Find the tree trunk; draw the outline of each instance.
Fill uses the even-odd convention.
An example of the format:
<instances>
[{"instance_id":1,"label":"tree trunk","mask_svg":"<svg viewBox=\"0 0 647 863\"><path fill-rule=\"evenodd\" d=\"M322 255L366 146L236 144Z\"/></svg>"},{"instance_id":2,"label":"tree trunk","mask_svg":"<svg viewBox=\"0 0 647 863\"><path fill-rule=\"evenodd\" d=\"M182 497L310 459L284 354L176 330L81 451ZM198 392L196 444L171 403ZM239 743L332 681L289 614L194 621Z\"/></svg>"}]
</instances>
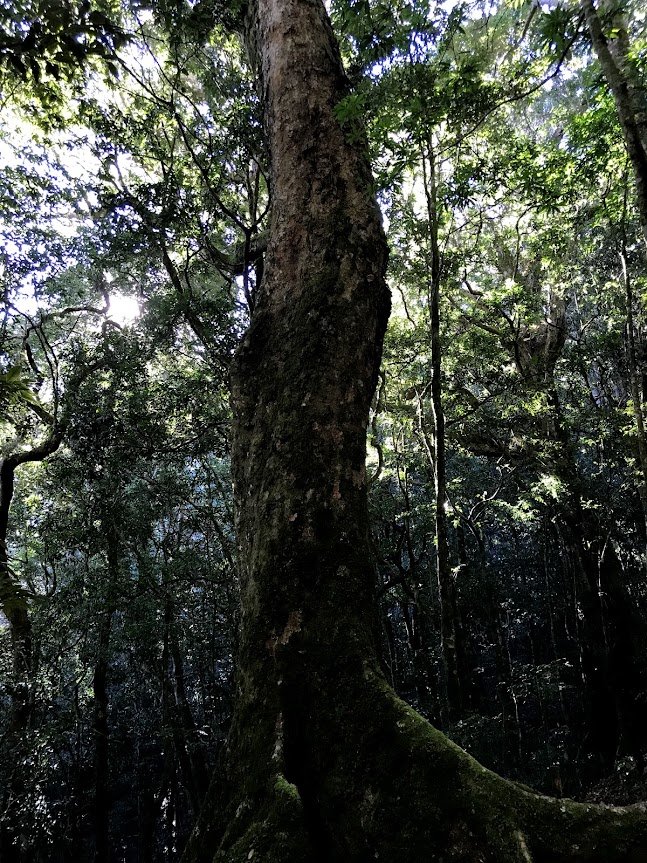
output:
<instances>
[{"instance_id":1,"label":"tree trunk","mask_svg":"<svg viewBox=\"0 0 647 863\"><path fill-rule=\"evenodd\" d=\"M647 817L639 810L603 809L540 797L485 770L396 697L384 679L377 656L378 637L366 496L365 437L389 303L383 276L386 252L367 162L356 129L342 129L333 110L347 90L337 48L321 0L260 0L249 10L261 68L272 163L272 221L264 278L250 327L238 351L233 370L235 425L234 473L238 515L243 610L235 715L225 758L185 855L185 861L290 863L312 861L415 863L419 861L606 861L647 860Z\"/></svg>"},{"instance_id":2,"label":"tree trunk","mask_svg":"<svg viewBox=\"0 0 647 863\"><path fill-rule=\"evenodd\" d=\"M28 859L25 840L19 828L24 793L29 781L25 767L29 762L29 731L33 718L33 648L32 629L27 596L10 565L8 534L11 505L13 500L17 467L25 463L43 460L56 451L62 439L60 430L53 429L44 442L30 450L9 455L0 462L0 609L9 623L12 648L11 708L6 733L0 740L2 748L0 755L17 765L10 780L0 791L0 810L4 814L0 821L0 859Z\"/></svg>"},{"instance_id":3,"label":"tree trunk","mask_svg":"<svg viewBox=\"0 0 647 863\"><path fill-rule=\"evenodd\" d=\"M647 95L632 66L628 53L627 31L618 9L607 10L603 1L601 11L596 6L594 0L580 0L580 7L585 18L592 45L614 99L628 154L633 170L636 187L638 210L644 238L647 244ZM611 36L606 33L600 11L611 20Z\"/></svg>"},{"instance_id":4,"label":"tree trunk","mask_svg":"<svg viewBox=\"0 0 647 863\"><path fill-rule=\"evenodd\" d=\"M634 304L634 291L627 260L627 242L623 218L622 233L622 246L620 254L625 292L626 330L626 347L629 383L635 427L637 452L639 469L636 483L641 503L644 524L642 533L647 540L647 438L645 432L645 421L635 337ZM647 553L644 560L647 567Z\"/></svg>"},{"instance_id":5,"label":"tree trunk","mask_svg":"<svg viewBox=\"0 0 647 863\"><path fill-rule=\"evenodd\" d=\"M442 395L442 353L440 327L441 255L439 244L439 225L436 158L432 132L430 131L426 150L422 155L424 182L429 230L429 254L430 258L428 299L429 331L431 354L431 400L434 424L433 461L435 492L436 563L440 610L440 637L444 671L443 687L446 707L443 711L445 727L457 720L463 711L463 699L458 657L460 650L458 645L457 606L456 588L450 560L447 511L447 486L445 428L445 419Z\"/></svg>"},{"instance_id":6,"label":"tree trunk","mask_svg":"<svg viewBox=\"0 0 647 863\"><path fill-rule=\"evenodd\" d=\"M109 668L108 654L113 612L107 609L101 615L98 634L97 655L92 682L94 706L92 724L95 747L94 778L94 814L95 846L94 863L106 863L110 858L109 828L110 824L109 738L109 723L108 716L109 702L107 685Z\"/></svg>"},{"instance_id":7,"label":"tree trunk","mask_svg":"<svg viewBox=\"0 0 647 863\"><path fill-rule=\"evenodd\" d=\"M586 690L586 719L589 749L599 754L601 771L610 771L619 753L630 753L640 759L645 743L647 660L644 647L647 631L634 599L629 594L617 555L610 540L593 514L585 512L584 495L572 446L563 425L557 391L549 388L549 400L554 412L554 434L559 447L553 467L565 488L560 501L559 529L568 559L573 569L581 668Z\"/></svg>"},{"instance_id":8,"label":"tree trunk","mask_svg":"<svg viewBox=\"0 0 647 863\"><path fill-rule=\"evenodd\" d=\"M32 449L7 456L0 465L0 608L9 622L13 656L13 664L11 734L18 734L28 726L31 711L32 629L26 595L11 569L9 558L8 533L10 512L14 493L16 469L23 464L43 461L57 450L62 439L61 431L54 429L44 442Z\"/></svg>"}]
</instances>

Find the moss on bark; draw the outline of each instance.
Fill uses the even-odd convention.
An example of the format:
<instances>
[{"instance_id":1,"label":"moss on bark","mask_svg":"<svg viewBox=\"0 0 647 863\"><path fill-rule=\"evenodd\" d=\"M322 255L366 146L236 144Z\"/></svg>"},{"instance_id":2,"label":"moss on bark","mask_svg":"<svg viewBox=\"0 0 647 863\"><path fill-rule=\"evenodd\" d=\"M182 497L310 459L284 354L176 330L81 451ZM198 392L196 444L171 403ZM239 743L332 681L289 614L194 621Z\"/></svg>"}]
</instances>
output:
<instances>
[{"instance_id":1,"label":"moss on bark","mask_svg":"<svg viewBox=\"0 0 647 863\"><path fill-rule=\"evenodd\" d=\"M220 850L215 854L214 863L246 863L251 860L269 863L308 863L313 860L314 851L305 825L303 808L298 791L281 774L277 774L264 799L260 800L252 798L240 803L223 839Z\"/></svg>"},{"instance_id":2,"label":"moss on bark","mask_svg":"<svg viewBox=\"0 0 647 863\"><path fill-rule=\"evenodd\" d=\"M365 863L382 860L391 863L558 863L639 863L647 848L647 820L641 810L598 809L544 798L486 771L395 696L382 675L377 658L374 579L369 532L365 467L366 431L389 307L385 281L386 247L365 154L340 128L334 108L347 91L338 51L321 0L256 0L249 5L250 43L258 50L272 162L272 216L264 278L250 327L237 354L232 373L235 426L233 459L243 606L235 715L223 766L185 856L185 863L255 861L266 863Z\"/></svg>"},{"instance_id":3,"label":"moss on bark","mask_svg":"<svg viewBox=\"0 0 647 863\"><path fill-rule=\"evenodd\" d=\"M390 863L562 863L645 863L647 859L647 818L644 807L603 807L544 797L488 771L394 695L379 671L367 664L351 694L348 677L342 674L343 685L335 687L338 694L322 690L321 716L313 720L313 730L320 742L300 752L303 760L290 781L280 772L269 777L262 794L231 797L229 821L219 843L186 860L236 861L358 863L384 859Z\"/></svg>"}]
</instances>

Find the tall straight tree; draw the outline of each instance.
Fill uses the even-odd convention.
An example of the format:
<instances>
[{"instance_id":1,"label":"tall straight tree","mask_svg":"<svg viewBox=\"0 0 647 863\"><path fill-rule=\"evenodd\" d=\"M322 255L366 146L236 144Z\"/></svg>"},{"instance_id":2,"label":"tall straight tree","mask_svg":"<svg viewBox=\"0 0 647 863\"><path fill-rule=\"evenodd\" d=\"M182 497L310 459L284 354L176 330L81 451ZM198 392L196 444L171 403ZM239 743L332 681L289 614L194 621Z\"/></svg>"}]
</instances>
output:
<instances>
[{"instance_id":1,"label":"tall straight tree","mask_svg":"<svg viewBox=\"0 0 647 863\"><path fill-rule=\"evenodd\" d=\"M378 657L374 603L374 575L368 525L365 462L366 431L389 307L384 275L386 248L364 145L357 128L341 126L335 108L348 92L339 52L321 0L254 0L246 10L247 39L261 81L272 173L272 216L264 276L249 328L237 352L233 370L234 462L243 605L236 711L224 761L185 854L185 861L345 861L489 861L498 863L580 861L612 863L647 860L647 818L642 809L604 809L538 796L485 770L396 697L384 679Z\"/></svg>"},{"instance_id":2,"label":"tall straight tree","mask_svg":"<svg viewBox=\"0 0 647 863\"><path fill-rule=\"evenodd\" d=\"M631 58L626 22L620 4L606 0L580 0L580 8L585 18L592 45L614 99L619 120L635 179L638 210L644 238L647 244L647 91Z\"/></svg>"}]
</instances>

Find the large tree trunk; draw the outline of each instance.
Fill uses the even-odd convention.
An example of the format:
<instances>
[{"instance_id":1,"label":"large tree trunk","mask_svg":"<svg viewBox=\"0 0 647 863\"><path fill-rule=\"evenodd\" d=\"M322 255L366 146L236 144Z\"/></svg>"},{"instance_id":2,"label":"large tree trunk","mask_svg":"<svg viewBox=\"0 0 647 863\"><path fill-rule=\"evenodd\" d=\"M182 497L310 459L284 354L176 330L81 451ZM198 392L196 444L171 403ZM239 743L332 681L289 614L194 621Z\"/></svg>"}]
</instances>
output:
<instances>
[{"instance_id":1,"label":"large tree trunk","mask_svg":"<svg viewBox=\"0 0 647 863\"><path fill-rule=\"evenodd\" d=\"M249 11L262 77L272 164L273 210L264 279L251 324L237 354L233 372L235 423L234 474L238 513L243 612L236 711L227 751L184 859L235 863L239 861L392 861L600 861L647 860L647 819L641 811L602 809L541 798L486 771L397 698L384 679L377 656L377 633L364 466L366 429L389 305L384 279L386 249L366 158L356 129L340 127L334 108L347 90L337 48L321 0L260 0Z\"/></svg>"}]
</instances>

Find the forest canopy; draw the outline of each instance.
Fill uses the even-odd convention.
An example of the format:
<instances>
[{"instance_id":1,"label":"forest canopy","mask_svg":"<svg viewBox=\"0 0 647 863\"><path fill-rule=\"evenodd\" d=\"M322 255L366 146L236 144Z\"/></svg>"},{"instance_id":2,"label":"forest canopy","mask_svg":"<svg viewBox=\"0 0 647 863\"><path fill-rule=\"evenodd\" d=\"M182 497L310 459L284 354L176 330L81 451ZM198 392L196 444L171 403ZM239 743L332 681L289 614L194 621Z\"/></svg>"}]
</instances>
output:
<instances>
[{"instance_id":1,"label":"forest canopy","mask_svg":"<svg viewBox=\"0 0 647 863\"><path fill-rule=\"evenodd\" d=\"M196 861L466 861L640 861L647 855L646 793L647 719L647 12L639 0L472 0L463 3L405 0L281 0L116 3L109 0L38 0L2 6L0 26L0 859L24 863Z\"/></svg>"}]
</instances>

